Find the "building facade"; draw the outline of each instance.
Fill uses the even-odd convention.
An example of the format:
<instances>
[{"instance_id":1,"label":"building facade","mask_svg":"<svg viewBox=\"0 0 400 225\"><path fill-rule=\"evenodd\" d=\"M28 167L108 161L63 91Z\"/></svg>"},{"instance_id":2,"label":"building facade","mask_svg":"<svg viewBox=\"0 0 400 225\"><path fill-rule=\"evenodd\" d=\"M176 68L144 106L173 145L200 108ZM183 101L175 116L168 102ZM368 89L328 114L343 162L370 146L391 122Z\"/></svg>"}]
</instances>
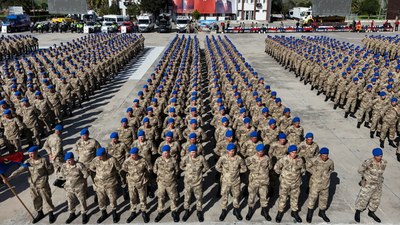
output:
<instances>
[{"instance_id":1,"label":"building facade","mask_svg":"<svg viewBox=\"0 0 400 225\"><path fill-rule=\"evenodd\" d=\"M237 15L237 19L240 20L252 20L269 21L271 13L271 1L273 0L238 0L238 4L237 8L238 10Z\"/></svg>"}]
</instances>

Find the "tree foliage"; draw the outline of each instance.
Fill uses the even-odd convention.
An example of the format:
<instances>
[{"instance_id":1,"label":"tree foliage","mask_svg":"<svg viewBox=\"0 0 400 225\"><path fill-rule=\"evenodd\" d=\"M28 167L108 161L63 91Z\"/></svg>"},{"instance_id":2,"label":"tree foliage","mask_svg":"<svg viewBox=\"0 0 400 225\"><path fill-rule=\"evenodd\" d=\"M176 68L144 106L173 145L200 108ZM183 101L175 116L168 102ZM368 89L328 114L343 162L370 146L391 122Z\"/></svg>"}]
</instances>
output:
<instances>
[{"instance_id":1,"label":"tree foliage","mask_svg":"<svg viewBox=\"0 0 400 225\"><path fill-rule=\"evenodd\" d=\"M197 9L193 11L192 14L192 18L196 20L199 20L201 15L201 14Z\"/></svg>"},{"instance_id":2,"label":"tree foliage","mask_svg":"<svg viewBox=\"0 0 400 225\"><path fill-rule=\"evenodd\" d=\"M135 3L131 3L131 4L127 6L127 10L126 10L128 15L132 18L133 17L138 17L136 16L140 15L140 7L139 5Z\"/></svg>"},{"instance_id":3,"label":"tree foliage","mask_svg":"<svg viewBox=\"0 0 400 225\"><path fill-rule=\"evenodd\" d=\"M362 0L359 10L360 14L374 15L378 13L380 9L380 2L377 0Z\"/></svg>"},{"instance_id":4,"label":"tree foliage","mask_svg":"<svg viewBox=\"0 0 400 225\"><path fill-rule=\"evenodd\" d=\"M360 8L361 0L352 0L351 11L352 13L357 14L360 12Z\"/></svg>"},{"instance_id":5,"label":"tree foliage","mask_svg":"<svg viewBox=\"0 0 400 225\"><path fill-rule=\"evenodd\" d=\"M272 14L278 14L283 13L283 4L282 0L272 0L271 8Z\"/></svg>"},{"instance_id":6,"label":"tree foliage","mask_svg":"<svg viewBox=\"0 0 400 225\"><path fill-rule=\"evenodd\" d=\"M166 1L162 0L140 0L139 2L140 10L143 12L148 12L152 13L156 15L158 15L162 9L164 9L166 5Z\"/></svg>"}]
</instances>

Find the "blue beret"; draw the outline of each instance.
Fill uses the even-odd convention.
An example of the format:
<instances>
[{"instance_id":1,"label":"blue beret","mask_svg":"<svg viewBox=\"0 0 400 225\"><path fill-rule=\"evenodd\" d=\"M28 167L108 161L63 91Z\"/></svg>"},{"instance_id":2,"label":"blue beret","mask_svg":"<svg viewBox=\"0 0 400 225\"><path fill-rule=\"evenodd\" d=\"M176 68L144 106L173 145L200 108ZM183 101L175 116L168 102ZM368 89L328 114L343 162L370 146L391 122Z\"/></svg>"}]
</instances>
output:
<instances>
[{"instance_id":1,"label":"blue beret","mask_svg":"<svg viewBox=\"0 0 400 225\"><path fill-rule=\"evenodd\" d=\"M96 152L96 156L101 156L105 154L106 153L106 149L102 147L101 147L97 149Z\"/></svg>"},{"instance_id":2,"label":"blue beret","mask_svg":"<svg viewBox=\"0 0 400 225\"><path fill-rule=\"evenodd\" d=\"M354 76L353 81L358 81L359 80L356 76L355 78Z\"/></svg>"},{"instance_id":3,"label":"blue beret","mask_svg":"<svg viewBox=\"0 0 400 225\"><path fill-rule=\"evenodd\" d=\"M256 146L256 151L259 152L263 151L265 146L263 146L265 145L261 143Z\"/></svg>"},{"instance_id":4,"label":"blue beret","mask_svg":"<svg viewBox=\"0 0 400 225\"><path fill-rule=\"evenodd\" d=\"M196 133L190 133L189 135L189 139L197 138L197 137Z\"/></svg>"},{"instance_id":5,"label":"blue beret","mask_svg":"<svg viewBox=\"0 0 400 225\"><path fill-rule=\"evenodd\" d=\"M41 92L40 91L36 91L35 94L35 96L41 95Z\"/></svg>"},{"instance_id":6,"label":"blue beret","mask_svg":"<svg viewBox=\"0 0 400 225\"><path fill-rule=\"evenodd\" d=\"M382 96L386 96L386 92L382 91L379 93L379 96L384 97Z\"/></svg>"},{"instance_id":7,"label":"blue beret","mask_svg":"<svg viewBox=\"0 0 400 225\"><path fill-rule=\"evenodd\" d=\"M235 149L236 147L237 146L233 143L229 143L226 148L227 151L230 151Z\"/></svg>"},{"instance_id":8,"label":"blue beret","mask_svg":"<svg viewBox=\"0 0 400 225\"><path fill-rule=\"evenodd\" d=\"M300 118L299 117L295 117L292 119L292 123L300 122Z\"/></svg>"},{"instance_id":9,"label":"blue beret","mask_svg":"<svg viewBox=\"0 0 400 225\"><path fill-rule=\"evenodd\" d=\"M268 113L269 111L270 110L266 107L265 106L262 110L262 113Z\"/></svg>"},{"instance_id":10,"label":"blue beret","mask_svg":"<svg viewBox=\"0 0 400 225\"><path fill-rule=\"evenodd\" d=\"M145 132L143 130L139 130L137 133L137 135L138 137L146 135L145 134Z\"/></svg>"},{"instance_id":11,"label":"blue beret","mask_svg":"<svg viewBox=\"0 0 400 225\"><path fill-rule=\"evenodd\" d=\"M367 85L367 89L372 88L372 86L373 85L369 84Z\"/></svg>"},{"instance_id":12,"label":"blue beret","mask_svg":"<svg viewBox=\"0 0 400 225\"><path fill-rule=\"evenodd\" d=\"M277 123L276 122L276 120L274 119L270 119L268 123L270 125Z\"/></svg>"},{"instance_id":13,"label":"blue beret","mask_svg":"<svg viewBox=\"0 0 400 225\"><path fill-rule=\"evenodd\" d=\"M165 134L165 137L173 137L173 132L169 131L168 130Z\"/></svg>"},{"instance_id":14,"label":"blue beret","mask_svg":"<svg viewBox=\"0 0 400 225\"><path fill-rule=\"evenodd\" d=\"M172 106L169 110L169 112L175 112L175 108L173 107Z\"/></svg>"},{"instance_id":15,"label":"blue beret","mask_svg":"<svg viewBox=\"0 0 400 225\"><path fill-rule=\"evenodd\" d=\"M119 136L117 132L112 132L110 135L110 137L111 139L116 138L120 137Z\"/></svg>"},{"instance_id":16,"label":"blue beret","mask_svg":"<svg viewBox=\"0 0 400 225\"><path fill-rule=\"evenodd\" d=\"M277 92L276 91L272 91L271 94L271 96L276 96L277 94Z\"/></svg>"},{"instance_id":17,"label":"blue beret","mask_svg":"<svg viewBox=\"0 0 400 225\"><path fill-rule=\"evenodd\" d=\"M88 135L89 133L89 132L88 128L84 128L80 131L80 135Z\"/></svg>"},{"instance_id":18,"label":"blue beret","mask_svg":"<svg viewBox=\"0 0 400 225\"><path fill-rule=\"evenodd\" d=\"M222 98L218 98L217 101L217 103L222 103Z\"/></svg>"},{"instance_id":19,"label":"blue beret","mask_svg":"<svg viewBox=\"0 0 400 225\"><path fill-rule=\"evenodd\" d=\"M148 111L146 112L153 111L153 108L152 107L148 107L147 110Z\"/></svg>"},{"instance_id":20,"label":"blue beret","mask_svg":"<svg viewBox=\"0 0 400 225\"><path fill-rule=\"evenodd\" d=\"M297 151L297 146L295 145L290 145L288 148L288 153L295 151Z\"/></svg>"},{"instance_id":21,"label":"blue beret","mask_svg":"<svg viewBox=\"0 0 400 225\"><path fill-rule=\"evenodd\" d=\"M133 101L134 103L138 103L139 101L139 99L134 99Z\"/></svg>"},{"instance_id":22,"label":"blue beret","mask_svg":"<svg viewBox=\"0 0 400 225\"><path fill-rule=\"evenodd\" d=\"M259 97L257 97L256 100L256 102L261 102L263 100Z\"/></svg>"},{"instance_id":23,"label":"blue beret","mask_svg":"<svg viewBox=\"0 0 400 225\"><path fill-rule=\"evenodd\" d=\"M57 124L55 127L55 130L58 131L62 131L63 130L63 126L61 124Z\"/></svg>"},{"instance_id":24,"label":"blue beret","mask_svg":"<svg viewBox=\"0 0 400 225\"><path fill-rule=\"evenodd\" d=\"M40 149L39 148L38 146L32 146L28 149L28 153L35 152L36 152Z\"/></svg>"},{"instance_id":25,"label":"blue beret","mask_svg":"<svg viewBox=\"0 0 400 225\"><path fill-rule=\"evenodd\" d=\"M226 117L222 117L221 120L222 123L228 122L228 118Z\"/></svg>"},{"instance_id":26,"label":"blue beret","mask_svg":"<svg viewBox=\"0 0 400 225\"><path fill-rule=\"evenodd\" d=\"M189 152L193 152L193 151L197 152L197 145L193 144L189 146L188 150Z\"/></svg>"},{"instance_id":27,"label":"blue beret","mask_svg":"<svg viewBox=\"0 0 400 225\"><path fill-rule=\"evenodd\" d=\"M7 115L11 114L11 110L7 109L3 111L3 115Z\"/></svg>"},{"instance_id":28,"label":"blue beret","mask_svg":"<svg viewBox=\"0 0 400 225\"><path fill-rule=\"evenodd\" d=\"M20 100L22 101L21 102L25 103L30 101L27 99L29 98L24 98Z\"/></svg>"},{"instance_id":29,"label":"blue beret","mask_svg":"<svg viewBox=\"0 0 400 225\"><path fill-rule=\"evenodd\" d=\"M251 119L249 117L245 117L243 120L243 121L245 124L250 123Z\"/></svg>"},{"instance_id":30,"label":"blue beret","mask_svg":"<svg viewBox=\"0 0 400 225\"><path fill-rule=\"evenodd\" d=\"M329 154L329 149L325 147L324 147L320 149L319 154Z\"/></svg>"},{"instance_id":31,"label":"blue beret","mask_svg":"<svg viewBox=\"0 0 400 225\"><path fill-rule=\"evenodd\" d=\"M133 112L133 108L129 107L130 108L127 108L126 112Z\"/></svg>"},{"instance_id":32,"label":"blue beret","mask_svg":"<svg viewBox=\"0 0 400 225\"><path fill-rule=\"evenodd\" d=\"M290 112L290 108L284 108L283 113L285 113Z\"/></svg>"},{"instance_id":33,"label":"blue beret","mask_svg":"<svg viewBox=\"0 0 400 225\"><path fill-rule=\"evenodd\" d=\"M391 102L397 102L399 100L397 98L393 97L391 100Z\"/></svg>"},{"instance_id":34,"label":"blue beret","mask_svg":"<svg viewBox=\"0 0 400 225\"><path fill-rule=\"evenodd\" d=\"M176 98L172 98L171 101L172 103L176 103L177 101L177 99Z\"/></svg>"},{"instance_id":35,"label":"blue beret","mask_svg":"<svg viewBox=\"0 0 400 225\"><path fill-rule=\"evenodd\" d=\"M227 109L224 107L226 106L221 105L219 108L219 111Z\"/></svg>"},{"instance_id":36,"label":"blue beret","mask_svg":"<svg viewBox=\"0 0 400 225\"><path fill-rule=\"evenodd\" d=\"M190 124L197 124L197 119L191 119L190 122Z\"/></svg>"},{"instance_id":37,"label":"blue beret","mask_svg":"<svg viewBox=\"0 0 400 225\"><path fill-rule=\"evenodd\" d=\"M6 101L4 100L0 100L0 105L5 105L6 103Z\"/></svg>"},{"instance_id":38,"label":"blue beret","mask_svg":"<svg viewBox=\"0 0 400 225\"><path fill-rule=\"evenodd\" d=\"M21 94L21 92L19 91L17 91L13 94L16 96L20 96Z\"/></svg>"},{"instance_id":39,"label":"blue beret","mask_svg":"<svg viewBox=\"0 0 400 225\"><path fill-rule=\"evenodd\" d=\"M192 107L190 110L190 112L196 112L197 110L197 108L196 107Z\"/></svg>"},{"instance_id":40,"label":"blue beret","mask_svg":"<svg viewBox=\"0 0 400 225\"><path fill-rule=\"evenodd\" d=\"M73 152L67 152L64 157L65 162L66 161L70 159L74 159L74 155Z\"/></svg>"},{"instance_id":41,"label":"blue beret","mask_svg":"<svg viewBox=\"0 0 400 225\"><path fill-rule=\"evenodd\" d=\"M250 134L251 139L252 138L254 138L258 137L258 132L256 131L252 131Z\"/></svg>"},{"instance_id":42,"label":"blue beret","mask_svg":"<svg viewBox=\"0 0 400 225\"><path fill-rule=\"evenodd\" d=\"M275 101L276 103L281 102L281 98L276 98Z\"/></svg>"},{"instance_id":43,"label":"blue beret","mask_svg":"<svg viewBox=\"0 0 400 225\"><path fill-rule=\"evenodd\" d=\"M48 85L47 89L48 88L49 89L53 89L55 87L52 85Z\"/></svg>"},{"instance_id":44,"label":"blue beret","mask_svg":"<svg viewBox=\"0 0 400 225\"><path fill-rule=\"evenodd\" d=\"M170 149L170 146L168 145L164 145L162 148L162 152L164 152L168 151L169 153Z\"/></svg>"},{"instance_id":45,"label":"blue beret","mask_svg":"<svg viewBox=\"0 0 400 225\"><path fill-rule=\"evenodd\" d=\"M120 122L123 123L127 123L128 121L128 119L126 118L122 118Z\"/></svg>"},{"instance_id":46,"label":"blue beret","mask_svg":"<svg viewBox=\"0 0 400 225\"><path fill-rule=\"evenodd\" d=\"M148 117L146 117L143 119L143 123L147 123L151 121L150 120Z\"/></svg>"},{"instance_id":47,"label":"blue beret","mask_svg":"<svg viewBox=\"0 0 400 225\"><path fill-rule=\"evenodd\" d=\"M314 136L313 133L310 132L306 134L305 137L306 139L311 138L315 137Z\"/></svg>"},{"instance_id":48,"label":"blue beret","mask_svg":"<svg viewBox=\"0 0 400 225\"><path fill-rule=\"evenodd\" d=\"M225 134L226 137L232 137L233 135L233 131L231 130L227 130Z\"/></svg>"},{"instance_id":49,"label":"blue beret","mask_svg":"<svg viewBox=\"0 0 400 225\"><path fill-rule=\"evenodd\" d=\"M281 133L278 135L278 139L286 139L286 134L285 133Z\"/></svg>"},{"instance_id":50,"label":"blue beret","mask_svg":"<svg viewBox=\"0 0 400 225\"><path fill-rule=\"evenodd\" d=\"M137 147L134 147L130 149L130 154L138 154L139 150Z\"/></svg>"},{"instance_id":51,"label":"blue beret","mask_svg":"<svg viewBox=\"0 0 400 225\"><path fill-rule=\"evenodd\" d=\"M246 109L245 108L241 108L240 110L240 114L247 112L246 111Z\"/></svg>"},{"instance_id":52,"label":"blue beret","mask_svg":"<svg viewBox=\"0 0 400 225\"><path fill-rule=\"evenodd\" d=\"M381 148L375 148L375 150L374 148L372 152L373 156L382 156L383 154L383 152Z\"/></svg>"}]
</instances>

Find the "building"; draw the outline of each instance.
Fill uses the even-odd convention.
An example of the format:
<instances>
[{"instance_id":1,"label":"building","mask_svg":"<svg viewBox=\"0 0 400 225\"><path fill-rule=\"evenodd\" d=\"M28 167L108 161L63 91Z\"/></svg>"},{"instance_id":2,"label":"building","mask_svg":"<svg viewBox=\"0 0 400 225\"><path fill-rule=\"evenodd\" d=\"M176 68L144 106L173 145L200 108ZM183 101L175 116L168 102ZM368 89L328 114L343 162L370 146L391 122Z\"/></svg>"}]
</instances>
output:
<instances>
[{"instance_id":1,"label":"building","mask_svg":"<svg viewBox=\"0 0 400 225\"><path fill-rule=\"evenodd\" d=\"M238 0L238 4L237 9L238 7L237 19L240 20L255 20L268 21L270 20L271 10L271 4L272 0Z\"/></svg>"}]
</instances>

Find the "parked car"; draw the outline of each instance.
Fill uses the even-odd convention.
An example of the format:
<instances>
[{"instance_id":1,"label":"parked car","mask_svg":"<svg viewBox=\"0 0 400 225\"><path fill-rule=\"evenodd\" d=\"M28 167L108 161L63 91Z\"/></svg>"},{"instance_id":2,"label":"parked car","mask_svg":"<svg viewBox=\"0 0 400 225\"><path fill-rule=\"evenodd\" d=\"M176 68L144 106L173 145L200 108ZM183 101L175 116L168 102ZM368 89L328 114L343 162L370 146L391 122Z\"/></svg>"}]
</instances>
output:
<instances>
[{"instance_id":1,"label":"parked car","mask_svg":"<svg viewBox=\"0 0 400 225\"><path fill-rule=\"evenodd\" d=\"M90 34L91 33L96 33L101 32L101 25L95 22L88 22L83 26L86 27L87 27Z\"/></svg>"},{"instance_id":2,"label":"parked car","mask_svg":"<svg viewBox=\"0 0 400 225\"><path fill-rule=\"evenodd\" d=\"M104 33L116 33L118 30L118 25L116 23L104 21L101 27L101 32Z\"/></svg>"},{"instance_id":3,"label":"parked car","mask_svg":"<svg viewBox=\"0 0 400 225\"><path fill-rule=\"evenodd\" d=\"M7 26L7 28L8 32L12 32L29 31L30 29L31 24L30 17L27 15L23 14L20 14L16 15L8 15L5 19L3 26Z\"/></svg>"},{"instance_id":4,"label":"parked car","mask_svg":"<svg viewBox=\"0 0 400 225\"><path fill-rule=\"evenodd\" d=\"M124 26L126 27L126 33L131 33L135 32L134 27L135 26L133 22L129 21L125 21L125 23L124 21L120 27L118 27L118 32L121 32L121 27Z\"/></svg>"}]
</instances>

